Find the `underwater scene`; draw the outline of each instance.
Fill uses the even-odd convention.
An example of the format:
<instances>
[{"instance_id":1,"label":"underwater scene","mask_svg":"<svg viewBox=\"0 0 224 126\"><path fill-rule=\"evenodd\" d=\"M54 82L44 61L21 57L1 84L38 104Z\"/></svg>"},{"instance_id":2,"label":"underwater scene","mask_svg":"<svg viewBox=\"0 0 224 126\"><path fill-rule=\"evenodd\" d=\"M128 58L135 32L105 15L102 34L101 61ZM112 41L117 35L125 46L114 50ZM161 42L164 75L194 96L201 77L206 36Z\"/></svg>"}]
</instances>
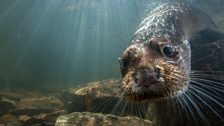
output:
<instances>
[{"instance_id":1,"label":"underwater scene","mask_svg":"<svg viewBox=\"0 0 224 126\"><path fill-rule=\"evenodd\" d=\"M0 126L224 126L224 0L0 0Z\"/></svg>"}]
</instances>

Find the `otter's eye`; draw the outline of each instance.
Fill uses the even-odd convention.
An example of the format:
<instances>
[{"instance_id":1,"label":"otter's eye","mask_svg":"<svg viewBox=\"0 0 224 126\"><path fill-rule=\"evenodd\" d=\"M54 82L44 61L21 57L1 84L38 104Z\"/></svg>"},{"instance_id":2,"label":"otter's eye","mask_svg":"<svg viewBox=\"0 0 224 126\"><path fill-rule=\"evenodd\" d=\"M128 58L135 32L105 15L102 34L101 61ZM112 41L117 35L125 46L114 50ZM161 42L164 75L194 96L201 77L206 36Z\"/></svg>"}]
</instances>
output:
<instances>
[{"instance_id":1,"label":"otter's eye","mask_svg":"<svg viewBox=\"0 0 224 126\"><path fill-rule=\"evenodd\" d=\"M120 62L121 67L123 68L127 68L129 63L128 64L128 60L124 60Z\"/></svg>"},{"instance_id":2,"label":"otter's eye","mask_svg":"<svg viewBox=\"0 0 224 126\"><path fill-rule=\"evenodd\" d=\"M167 56L167 57L171 57L175 56L175 51L173 47L169 45L165 45L162 50L163 54Z\"/></svg>"},{"instance_id":3,"label":"otter's eye","mask_svg":"<svg viewBox=\"0 0 224 126\"><path fill-rule=\"evenodd\" d=\"M126 74L129 63L128 60L126 60L122 59L124 60L119 60L120 64L120 68L122 76L124 76Z\"/></svg>"}]
</instances>

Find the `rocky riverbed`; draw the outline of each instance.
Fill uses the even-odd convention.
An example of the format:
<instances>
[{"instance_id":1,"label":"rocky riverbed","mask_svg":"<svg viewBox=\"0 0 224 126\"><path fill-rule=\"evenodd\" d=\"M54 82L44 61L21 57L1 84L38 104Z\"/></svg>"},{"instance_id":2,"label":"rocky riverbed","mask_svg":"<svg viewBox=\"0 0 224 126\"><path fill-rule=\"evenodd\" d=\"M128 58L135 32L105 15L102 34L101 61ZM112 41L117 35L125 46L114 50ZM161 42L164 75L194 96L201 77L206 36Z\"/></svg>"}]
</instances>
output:
<instances>
[{"instance_id":1,"label":"rocky riverbed","mask_svg":"<svg viewBox=\"0 0 224 126\"><path fill-rule=\"evenodd\" d=\"M135 116L118 116L110 114L119 100L121 91L120 88L120 80L113 79L111 80L101 81L97 82L93 82L85 84L71 88L65 89L59 92L47 93L42 93L38 91L31 91L21 90L13 91L7 90L3 88L0 93L0 126L55 126L71 126L75 125L84 126L108 126L145 125L149 126L154 124L151 121L142 119Z\"/></svg>"}]
</instances>

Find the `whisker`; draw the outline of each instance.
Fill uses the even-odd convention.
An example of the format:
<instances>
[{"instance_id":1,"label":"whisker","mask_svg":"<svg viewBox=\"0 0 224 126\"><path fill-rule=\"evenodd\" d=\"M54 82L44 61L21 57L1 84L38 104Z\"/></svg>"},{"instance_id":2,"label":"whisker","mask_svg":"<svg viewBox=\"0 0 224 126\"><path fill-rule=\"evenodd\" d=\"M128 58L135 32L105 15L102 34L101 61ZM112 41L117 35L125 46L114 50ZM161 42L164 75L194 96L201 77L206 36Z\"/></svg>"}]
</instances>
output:
<instances>
[{"instance_id":1,"label":"whisker","mask_svg":"<svg viewBox=\"0 0 224 126\"><path fill-rule=\"evenodd\" d=\"M107 105L111 103L107 103L111 101L110 99L112 98L105 98L105 100L103 100L103 102L95 105L93 106L91 111L96 112L106 104ZM104 110L101 110L102 113Z\"/></svg>"},{"instance_id":2,"label":"whisker","mask_svg":"<svg viewBox=\"0 0 224 126\"><path fill-rule=\"evenodd\" d=\"M193 80L198 80L199 81L206 82L206 84L213 84L214 87L214 85L219 87L222 88L223 88L224 84L224 83L219 82L206 79L203 78L193 77Z\"/></svg>"},{"instance_id":3,"label":"whisker","mask_svg":"<svg viewBox=\"0 0 224 126\"><path fill-rule=\"evenodd\" d=\"M208 71L204 70L206 71L202 70L204 71L196 70L192 70L191 72L192 74L197 73L215 73L224 74L224 71L218 71L216 70Z\"/></svg>"},{"instance_id":4,"label":"whisker","mask_svg":"<svg viewBox=\"0 0 224 126\"><path fill-rule=\"evenodd\" d=\"M213 111L222 121L224 121L223 117L221 117L219 113L213 108L204 100L203 99L203 98L198 95L194 92L193 91L197 91L197 89L195 89L191 87L189 87L193 90L191 91L190 89L189 92L190 93L200 100L201 101L208 107L209 107L209 109Z\"/></svg>"},{"instance_id":5,"label":"whisker","mask_svg":"<svg viewBox=\"0 0 224 126\"><path fill-rule=\"evenodd\" d=\"M115 113L116 111L117 110L118 110L120 105L123 100L125 100L123 97L124 91L121 95L121 97L113 109L110 114L117 114Z\"/></svg>"},{"instance_id":6,"label":"whisker","mask_svg":"<svg viewBox=\"0 0 224 126\"><path fill-rule=\"evenodd\" d=\"M128 105L127 103L129 102L126 100L125 99L125 104L123 106L121 111L121 115L124 115L126 109Z\"/></svg>"},{"instance_id":7,"label":"whisker","mask_svg":"<svg viewBox=\"0 0 224 126\"><path fill-rule=\"evenodd\" d=\"M148 112L150 112L149 104L147 103L143 103L140 105L144 107L141 107L146 109L144 110L143 111L144 117L146 117Z\"/></svg>"},{"instance_id":8,"label":"whisker","mask_svg":"<svg viewBox=\"0 0 224 126\"><path fill-rule=\"evenodd\" d=\"M177 108L176 108L178 112L178 114L180 118L179 117L180 121L180 124L183 124L183 115L181 111L181 103L179 102L181 102L178 97L176 98L174 98L174 100L177 106Z\"/></svg>"},{"instance_id":9,"label":"whisker","mask_svg":"<svg viewBox=\"0 0 224 126\"><path fill-rule=\"evenodd\" d=\"M130 105L130 107L128 113L129 114L131 114L133 109L133 102L131 100Z\"/></svg>"},{"instance_id":10,"label":"whisker","mask_svg":"<svg viewBox=\"0 0 224 126\"><path fill-rule=\"evenodd\" d=\"M199 90L196 90L199 93L202 94L204 96L210 99L211 100L222 108L224 108L224 105L223 105L215 99L214 98L207 94L206 93L209 93L206 91L202 89ZM192 85L194 88L192 88L189 86L189 88L191 88L191 89L199 89L197 86ZM206 92L206 93L205 93Z\"/></svg>"},{"instance_id":11,"label":"whisker","mask_svg":"<svg viewBox=\"0 0 224 126\"><path fill-rule=\"evenodd\" d=\"M173 79L173 80L175 80L179 82L182 81L182 79L185 79L185 78L180 78L177 76L166 75L169 78ZM186 78L186 79L188 79Z\"/></svg>"},{"instance_id":12,"label":"whisker","mask_svg":"<svg viewBox=\"0 0 224 126\"><path fill-rule=\"evenodd\" d=\"M204 87L202 88L198 87L200 86L194 85L194 86L201 90L204 90L203 88L205 88L207 89L206 92L207 93L212 96L222 101L224 101L222 94L218 94L220 93L216 92L220 90L216 89L213 87L206 85L206 86L202 84L199 83L201 82L194 82L190 84L193 84L195 83L201 86ZM209 92L210 90L212 92ZM190 85L192 86L193 86L193 85ZM207 91L208 89L209 91Z\"/></svg>"},{"instance_id":13,"label":"whisker","mask_svg":"<svg viewBox=\"0 0 224 126\"><path fill-rule=\"evenodd\" d=\"M194 77L202 78L200 77L204 78L213 79L220 80L224 80L224 75L220 75L208 74L192 74L189 76Z\"/></svg>"},{"instance_id":14,"label":"whisker","mask_svg":"<svg viewBox=\"0 0 224 126\"><path fill-rule=\"evenodd\" d=\"M191 65L198 63L198 62L206 59L212 56L214 54L209 54L209 55L202 57L193 62L191 62Z\"/></svg>"},{"instance_id":15,"label":"whisker","mask_svg":"<svg viewBox=\"0 0 224 126\"><path fill-rule=\"evenodd\" d=\"M211 84L205 83L203 83L199 81L195 80L191 80L192 84L194 84L196 86L195 84L199 85L215 93L216 93L217 96L219 91L221 94L221 92L224 93L224 88L220 86L215 86Z\"/></svg>"},{"instance_id":16,"label":"whisker","mask_svg":"<svg viewBox=\"0 0 224 126\"><path fill-rule=\"evenodd\" d=\"M187 120L189 121L189 117L187 113L187 112L191 112L189 113L191 114L193 118L195 123L197 123L196 118L188 102L190 101L187 101L186 97L185 99L186 95L185 97L186 93L180 96L181 101L183 101L182 105L184 108L184 110L186 113ZM183 105L183 103L184 103L184 104ZM186 107L186 108L185 109L185 107ZM190 111L187 111L188 110Z\"/></svg>"},{"instance_id":17,"label":"whisker","mask_svg":"<svg viewBox=\"0 0 224 126\"><path fill-rule=\"evenodd\" d=\"M140 112L139 102L136 103L137 110L138 114L137 112L139 118L140 116L141 118L141 110ZM139 110L139 111L138 112L138 110Z\"/></svg>"}]
</instances>

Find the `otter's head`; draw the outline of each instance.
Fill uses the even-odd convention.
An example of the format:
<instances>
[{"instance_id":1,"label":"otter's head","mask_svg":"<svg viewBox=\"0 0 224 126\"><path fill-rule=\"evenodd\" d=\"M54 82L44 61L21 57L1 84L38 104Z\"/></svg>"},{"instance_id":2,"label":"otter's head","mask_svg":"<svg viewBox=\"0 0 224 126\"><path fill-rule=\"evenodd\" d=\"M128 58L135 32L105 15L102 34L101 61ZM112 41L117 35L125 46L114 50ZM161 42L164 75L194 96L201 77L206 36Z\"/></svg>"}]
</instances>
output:
<instances>
[{"instance_id":1,"label":"otter's head","mask_svg":"<svg viewBox=\"0 0 224 126\"><path fill-rule=\"evenodd\" d=\"M158 38L154 38L144 42L134 42L128 47L126 49L123 54L120 58L120 68L123 80L123 96L129 100L140 101L157 99L170 97L178 95L185 91L188 87L189 79L188 71L186 69L186 63L184 63L182 59L187 58L182 55L183 52L180 46L175 45L172 41L168 39Z\"/></svg>"}]
</instances>

